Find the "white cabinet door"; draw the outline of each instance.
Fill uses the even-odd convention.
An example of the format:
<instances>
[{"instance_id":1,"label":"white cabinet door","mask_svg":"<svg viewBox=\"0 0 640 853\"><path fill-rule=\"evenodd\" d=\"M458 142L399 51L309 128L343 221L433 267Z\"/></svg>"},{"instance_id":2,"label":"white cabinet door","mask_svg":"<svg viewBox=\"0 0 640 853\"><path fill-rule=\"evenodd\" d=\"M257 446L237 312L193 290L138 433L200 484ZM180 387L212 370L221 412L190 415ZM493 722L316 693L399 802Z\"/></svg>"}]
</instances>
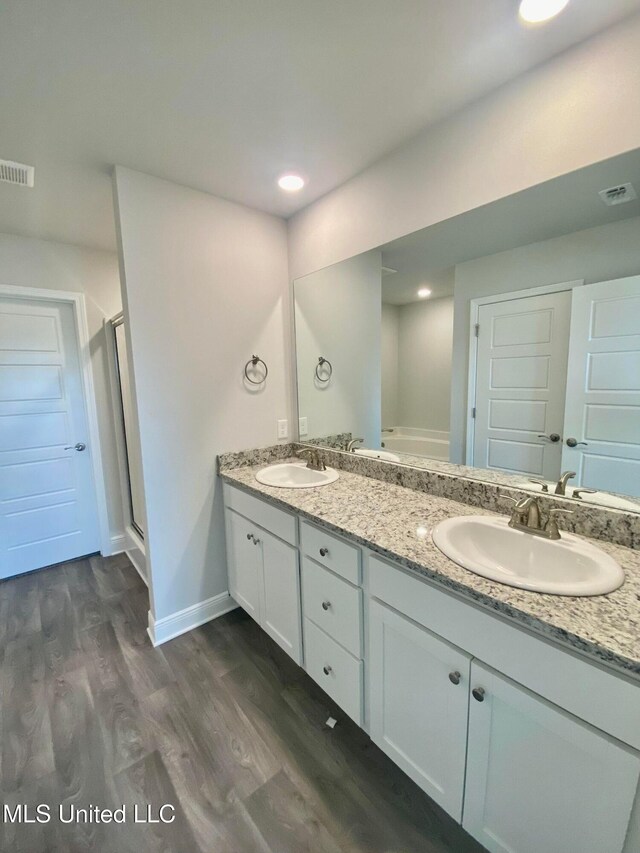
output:
<instances>
[{"instance_id":1,"label":"white cabinet door","mask_svg":"<svg viewBox=\"0 0 640 853\"><path fill-rule=\"evenodd\" d=\"M486 667L474 661L471 668L471 687L484 689L484 700L470 699L468 751L463 827L492 853L560 853L618 853L622 850L640 773L640 756L607 736Z\"/></svg>"},{"instance_id":2,"label":"white cabinet door","mask_svg":"<svg viewBox=\"0 0 640 853\"><path fill-rule=\"evenodd\" d=\"M640 275L576 288L573 294L565 421L565 444L562 457L562 468L576 471L581 485L604 491L610 491L640 497ZM575 447L567 446L566 439L578 441Z\"/></svg>"},{"instance_id":3,"label":"white cabinet door","mask_svg":"<svg viewBox=\"0 0 640 853\"><path fill-rule=\"evenodd\" d=\"M560 440L552 442L538 436L562 435L563 428L571 295L570 290L538 296L530 296L480 306L478 331L473 464L483 468L492 468L553 480L559 477L562 446Z\"/></svg>"},{"instance_id":4,"label":"white cabinet door","mask_svg":"<svg viewBox=\"0 0 640 853\"><path fill-rule=\"evenodd\" d=\"M261 618L262 554L260 546L260 531L258 527L227 508L226 518L229 588L230 594L241 607L260 624Z\"/></svg>"},{"instance_id":5,"label":"white cabinet door","mask_svg":"<svg viewBox=\"0 0 640 853\"><path fill-rule=\"evenodd\" d=\"M260 531L258 535L261 541L262 554L263 588L262 627L298 664L302 663L300 588L298 550L265 531Z\"/></svg>"},{"instance_id":6,"label":"white cabinet door","mask_svg":"<svg viewBox=\"0 0 640 853\"><path fill-rule=\"evenodd\" d=\"M374 742L430 796L457 820L461 821L465 766L470 657L409 620L372 599L370 606L370 659L369 663L371 735Z\"/></svg>"}]
</instances>

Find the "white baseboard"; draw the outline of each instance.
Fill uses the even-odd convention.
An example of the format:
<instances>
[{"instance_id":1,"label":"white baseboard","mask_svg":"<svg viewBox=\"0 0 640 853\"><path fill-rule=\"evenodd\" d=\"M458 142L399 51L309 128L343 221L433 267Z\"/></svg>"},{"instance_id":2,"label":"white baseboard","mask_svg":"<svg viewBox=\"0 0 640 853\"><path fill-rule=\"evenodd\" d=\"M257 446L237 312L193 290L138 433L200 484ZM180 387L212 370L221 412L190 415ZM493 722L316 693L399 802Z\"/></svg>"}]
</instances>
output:
<instances>
[{"instance_id":1,"label":"white baseboard","mask_svg":"<svg viewBox=\"0 0 640 853\"><path fill-rule=\"evenodd\" d=\"M124 552L126 547L126 537L124 533L110 537L110 550L109 554L105 554L102 556L112 556Z\"/></svg>"},{"instance_id":2,"label":"white baseboard","mask_svg":"<svg viewBox=\"0 0 640 853\"><path fill-rule=\"evenodd\" d=\"M148 634L154 647L158 646L174 638L238 607L237 603L232 599L228 592L224 592L163 618L159 620L154 620L153 615L149 612Z\"/></svg>"}]
</instances>

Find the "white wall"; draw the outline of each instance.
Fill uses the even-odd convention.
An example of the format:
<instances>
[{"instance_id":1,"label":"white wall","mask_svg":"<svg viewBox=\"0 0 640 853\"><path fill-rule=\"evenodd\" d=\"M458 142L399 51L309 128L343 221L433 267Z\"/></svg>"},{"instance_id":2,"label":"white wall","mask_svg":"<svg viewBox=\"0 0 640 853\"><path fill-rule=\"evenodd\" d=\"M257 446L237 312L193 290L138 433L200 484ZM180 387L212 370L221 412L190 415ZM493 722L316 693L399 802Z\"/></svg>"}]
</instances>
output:
<instances>
[{"instance_id":1,"label":"white wall","mask_svg":"<svg viewBox=\"0 0 640 853\"><path fill-rule=\"evenodd\" d=\"M568 281L584 279L586 284L640 274L640 217L629 219L532 244L457 265L455 275L453 348L451 410L451 462L463 462L466 424L467 400L470 313L470 299Z\"/></svg>"},{"instance_id":2,"label":"white wall","mask_svg":"<svg viewBox=\"0 0 640 853\"><path fill-rule=\"evenodd\" d=\"M377 447L380 439L381 305L381 252L373 251L296 280L294 287L299 416L308 418L308 435L302 438L318 438L344 432L352 432L355 436L364 438L366 446ZM314 376L319 356L327 358L333 366L333 373L329 382L318 382Z\"/></svg>"},{"instance_id":3,"label":"white wall","mask_svg":"<svg viewBox=\"0 0 640 853\"><path fill-rule=\"evenodd\" d=\"M276 419L290 417L290 370L287 359L289 336L286 224L280 219L208 195L117 166L114 177L125 305L139 422L146 507L147 557L149 561L153 611L156 621L227 590L221 484L216 475L216 455L221 452L276 443ZM266 359L270 375L263 389L247 388L243 381L243 366L254 352Z\"/></svg>"},{"instance_id":4,"label":"white wall","mask_svg":"<svg viewBox=\"0 0 640 853\"><path fill-rule=\"evenodd\" d=\"M453 297L443 297L408 304L401 307L399 315L398 398L398 424L407 427L448 431L451 401L451 367L453 324Z\"/></svg>"},{"instance_id":5,"label":"white wall","mask_svg":"<svg viewBox=\"0 0 640 853\"><path fill-rule=\"evenodd\" d=\"M289 222L291 275L298 277L502 197L640 146L640 110L635 108L640 90L640 63L637 58L640 41L640 14L564 53L443 122L422 132L414 139L294 216Z\"/></svg>"},{"instance_id":6,"label":"white wall","mask_svg":"<svg viewBox=\"0 0 640 853\"><path fill-rule=\"evenodd\" d=\"M383 303L381 317L381 394L382 426L391 428L399 424L398 391L398 367L400 306Z\"/></svg>"},{"instance_id":7,"label":"white wall","mask_svg":"<svg viewBox=\"0 0 640 853\"><path fill-rule=\"evenodd\" d=\"M91 250L68 245L0 233L0 283L4 284L84 293L86 300L91 352L91 360L98 415L100 446L105 482L110 533L116 547L123 547L119 538L123 535L123 517L114 421L110 383L110 368L103 322L121 310L120 284L117 257L113 253Z\"/></svg>"}]
</instances>

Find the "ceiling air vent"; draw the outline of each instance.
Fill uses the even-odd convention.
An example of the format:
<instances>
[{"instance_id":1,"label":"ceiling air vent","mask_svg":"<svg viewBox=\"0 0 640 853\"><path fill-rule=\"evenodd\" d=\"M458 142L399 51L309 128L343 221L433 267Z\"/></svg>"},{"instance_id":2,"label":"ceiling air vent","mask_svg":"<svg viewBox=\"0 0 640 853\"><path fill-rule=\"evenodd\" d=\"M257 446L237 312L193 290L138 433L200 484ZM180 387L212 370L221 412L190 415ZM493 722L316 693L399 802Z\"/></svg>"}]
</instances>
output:
<instances>
[{"instance_id":1,"label":"ceiling air vent","mask_svg":"<svg viewBox=\"0 0 640 853\"><path fill-rule=\"evenodd\" d=\"M0 159L0 181L24 187L34 187L35 167L12 161Z\"/></svg>"},{"instance_id":2,"label":"ceiling air vent","mask_svg":"<svg viewBox=\"0 0 640 853\"><path fill-rule=\"evenodd\" d=\"M628 202L637 199L636 191L631 183L626 183L600 191L599 195L606 205L612 206Z\"/></svg>"}]
</instances>

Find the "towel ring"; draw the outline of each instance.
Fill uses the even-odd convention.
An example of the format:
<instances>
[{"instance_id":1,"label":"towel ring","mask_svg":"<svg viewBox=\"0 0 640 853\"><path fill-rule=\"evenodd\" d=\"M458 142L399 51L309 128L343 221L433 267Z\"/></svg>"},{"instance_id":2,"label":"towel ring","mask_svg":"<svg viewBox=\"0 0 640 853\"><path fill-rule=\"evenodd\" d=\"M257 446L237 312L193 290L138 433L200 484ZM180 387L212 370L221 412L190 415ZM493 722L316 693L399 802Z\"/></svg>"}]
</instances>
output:
<instances>
[{"instance_id":1,"label":"towel ring","mask_svg":"<svg viewBox=\"0 0 640 853\"><path fill-rule=\"evenodd\" d=\"M319 357L318 362L315 369L315 375L319 382L328 382L332 375L333 370L331 362L323 357ZM322 376L320 375L319 370L323 367L326 375Z\"/></svg>"},{"instance_id":2,"label":"towel ring","mask_svg":"<svg viewBox=\"0 0 640 853\"><path fill-rule=\"evenodd\" d=\"M255 385L260 385L264 383L268 375L268 368L265 361L256 355L252 355L252 358L248 360L244 368L244 375L248 382ZM255 368L258 363L262 363L264 367L264 376L260 380L255 380L250 377L248 373L249 366L251 365Z\"/></svg>"}]
</instances>

